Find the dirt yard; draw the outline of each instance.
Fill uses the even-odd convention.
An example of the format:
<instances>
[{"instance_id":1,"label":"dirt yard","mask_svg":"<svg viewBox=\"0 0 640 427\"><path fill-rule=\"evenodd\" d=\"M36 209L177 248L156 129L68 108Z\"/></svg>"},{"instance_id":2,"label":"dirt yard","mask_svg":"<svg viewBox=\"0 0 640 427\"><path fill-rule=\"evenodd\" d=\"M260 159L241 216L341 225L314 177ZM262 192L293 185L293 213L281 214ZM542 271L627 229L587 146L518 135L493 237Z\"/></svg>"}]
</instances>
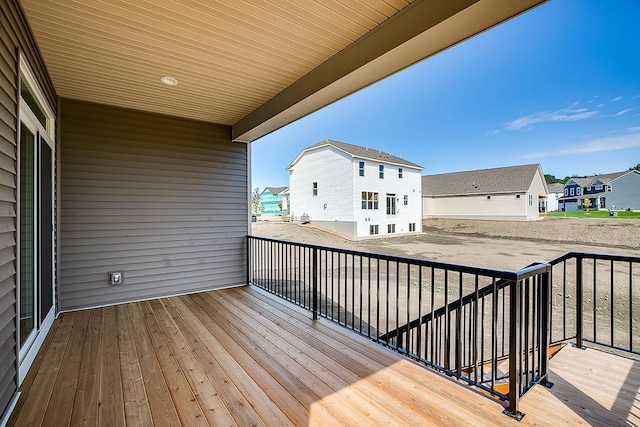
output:
<instances>
[{"instance_id":1,"label":"dirt yard","mask_svg":"<svg viewBox=\"0 0 640 427\"><path fill-rule=\"evenodd\" d=\"M324 231L310 224L304 225L297 223L253 223L253 234L257 236L371 252L419 258L498 269L516 270L534 262L546 262L572 251L640 256L640 220L553 218L546 218L540 221L497 221L432 219L423 222L423 233L393 237L353 240Z\"/></svg>"}]
</instances>

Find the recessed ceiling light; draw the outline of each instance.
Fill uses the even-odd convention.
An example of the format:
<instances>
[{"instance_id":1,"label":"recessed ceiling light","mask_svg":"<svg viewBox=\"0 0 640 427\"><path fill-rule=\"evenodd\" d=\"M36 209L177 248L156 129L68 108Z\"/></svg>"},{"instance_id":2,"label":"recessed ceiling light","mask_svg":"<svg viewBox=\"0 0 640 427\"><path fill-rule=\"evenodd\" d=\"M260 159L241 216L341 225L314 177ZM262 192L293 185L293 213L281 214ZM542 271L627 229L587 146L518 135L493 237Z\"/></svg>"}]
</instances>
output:
<instances>
[{"instance_id":1,"label":"recessed ceiling light","mask_svg":"<svg viewBox=\"0 0 640 427\"><path fill-rule=\"evenodd\" d=\"M161 77L160 81L164 84L170 86L177 86L179 82L178 81L178 80L172 77L166 76L162 77Z\"/></svg>"}]
</instances>

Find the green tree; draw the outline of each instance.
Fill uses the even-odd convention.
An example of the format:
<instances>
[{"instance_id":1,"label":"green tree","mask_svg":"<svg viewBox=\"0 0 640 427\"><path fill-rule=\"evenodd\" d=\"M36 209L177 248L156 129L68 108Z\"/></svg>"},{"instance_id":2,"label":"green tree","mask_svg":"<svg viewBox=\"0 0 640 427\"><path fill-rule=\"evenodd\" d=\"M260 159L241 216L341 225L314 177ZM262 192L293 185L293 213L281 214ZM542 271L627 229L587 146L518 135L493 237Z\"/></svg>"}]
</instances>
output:
<instances>
[{"instance_id":1,"label":"green tree","mask_svg":"<svg viewBox=\"0 0 640 427\"><path fill-rule=\"evenodd\" d=\"M253 214L256 215L260 214L261 210L261 195L260 191L258 187L256 187L253 192L251 201L252 211Z\"/></svg>"},{"instance_id":2,"label":"green tree","mask_svg":"<svg viewBox=\"0 0 640 427\"><path fill-rule=\"evenodd\" d=\"M640 163L638 164L634 167L631 167L627 170L635 170L640 171Z\"/></svg>"}]
</instances>

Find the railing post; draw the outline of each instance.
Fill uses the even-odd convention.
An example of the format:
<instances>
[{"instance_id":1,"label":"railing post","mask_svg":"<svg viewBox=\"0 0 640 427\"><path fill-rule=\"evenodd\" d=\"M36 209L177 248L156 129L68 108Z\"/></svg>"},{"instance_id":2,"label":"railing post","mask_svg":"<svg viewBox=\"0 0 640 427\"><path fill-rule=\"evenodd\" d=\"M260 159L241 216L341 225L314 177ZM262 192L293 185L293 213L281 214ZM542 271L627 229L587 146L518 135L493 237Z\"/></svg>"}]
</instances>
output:
<instances>
[{"instance_id":1,"label":"railing post","mask_svg":"<svg viewBox=\"0 0 640 427\"><path fill-rule=\"evenodd\" d=\"M509 319L509 406L503 413L517 420L521 420L524 416L519 410L519 404L521 388L521 373L519 370L519 363L522 356L521 345L521 306L522 282L519 278L515 278L510 285ZM491 369L497 369L494 365Z\"/></svg>"},{"instance_id":2,"label":"railing post","mask_svg":"<svg viewBox=\"0 0 640 427\"><path fill-rule=\"evenodd\" d=\"M576 256L576 348L583 348L582 339L583 341L583 259L582 255L578 254Z\"/></svg>"},{"instance_id":3,"label":"railing post","mask_svg":"<svg viewBox=\"0 0 640 427\"><path fill-rule=\"evenodd\" d=\"M250 261L251 250L250 252L251 242L250 237L248 234L246 237L246 283L248 286L251 282L250 269L251 262Z\"/></svg>"},{"instance_id":4,"label":"railing post","mask_svg":"<svg viewBox=\"0 0 640 427\"><path fill-rule=\"evenodd\" d=\"M313 248L312 265L312 304L313 320L318 320L318 248Z\"/></svg>"},{"instance_id":5,"label":"railing post","mask_svg":"<svg viewBox=\"0 0 640 427\"><path fill-rule=\"evenodd\" d=\"M550 271L548 270L541 275L541 280L540 295L541 293L540 304L541 315L540 324L541 331L540 340L540 360L539 375L541 382L544 378L544 383L547 387L551 386L548 376L549 348L550 338L550 311L552 296Z\"/></svg>"}]
</instances>

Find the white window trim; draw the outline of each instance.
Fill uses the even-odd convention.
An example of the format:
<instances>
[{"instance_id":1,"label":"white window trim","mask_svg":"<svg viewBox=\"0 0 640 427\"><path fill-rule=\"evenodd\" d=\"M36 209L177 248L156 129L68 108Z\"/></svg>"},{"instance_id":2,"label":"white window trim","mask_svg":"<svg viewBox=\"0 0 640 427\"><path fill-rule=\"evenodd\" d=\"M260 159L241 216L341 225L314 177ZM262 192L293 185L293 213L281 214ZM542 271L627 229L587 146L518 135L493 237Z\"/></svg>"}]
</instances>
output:
<instances>
[{"instance_id":1,"label":"white window trim","mask_svg":"<svg viewBox=\"0 0 640 427\"><path fill-rule=\"evenodd\" d=\"M48 103L33 72L31 70L23 53L21 51L19 60L20 74L26 81L33 95L45 114L47 118L46 133L51 141L55 141L55 116ZM21 103L23 103L21 97L20 99ZM30 109L24 102L25 106Z\"/></svg>"}]
</instances>

